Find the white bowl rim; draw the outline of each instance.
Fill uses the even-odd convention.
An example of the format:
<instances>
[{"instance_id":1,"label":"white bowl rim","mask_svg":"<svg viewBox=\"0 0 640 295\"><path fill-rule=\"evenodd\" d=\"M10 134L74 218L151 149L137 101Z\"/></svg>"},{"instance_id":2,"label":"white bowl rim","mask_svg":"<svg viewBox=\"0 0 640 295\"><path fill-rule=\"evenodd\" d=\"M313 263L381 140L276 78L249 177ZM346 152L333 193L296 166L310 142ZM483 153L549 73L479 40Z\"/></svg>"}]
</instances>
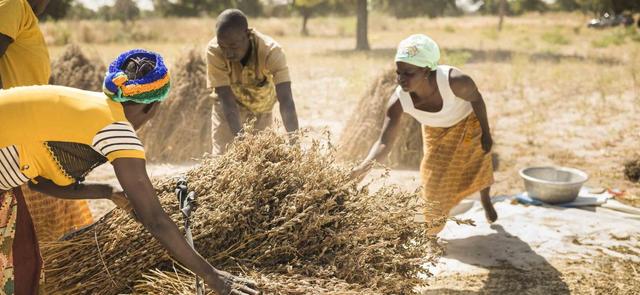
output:
<instances>
[{"instance_id":1,"label":"white bowl rim","mask_svg":"<svg viewBox=\"0 0 640 295\"><path fill-rule=\"evenodd\" d=\"M581 170L575 168L559 166L532 166L530 167L523 168L519 170L519 174L523 179L528 180L534 182L546 184L583 184L589 179L589 175L585 172ZM551 168L557 170L564 171L576 174L584 178L583 180L573 181L574 182L552 181L544 180L533 177L525 174L524 171L531 169L539 169L541 168Z\"/></svg>"}]
</instances>

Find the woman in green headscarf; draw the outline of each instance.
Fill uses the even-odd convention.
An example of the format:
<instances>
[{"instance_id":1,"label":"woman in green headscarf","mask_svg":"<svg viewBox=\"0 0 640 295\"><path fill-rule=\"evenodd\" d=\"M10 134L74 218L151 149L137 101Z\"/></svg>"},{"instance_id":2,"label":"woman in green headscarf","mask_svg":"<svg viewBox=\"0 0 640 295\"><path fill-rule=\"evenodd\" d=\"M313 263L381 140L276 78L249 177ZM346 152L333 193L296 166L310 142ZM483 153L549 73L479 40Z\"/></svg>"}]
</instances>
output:
<instances>
[{"instance_id":1,"label":"woman in green headscarf","mask_svg":"<svg viewBox=\"0 0 640 295\"><path fill-rule=\"evenodd\" d=\"M398 122L403 112L408 113L422 124L424 155L421 165L421 175L423 186L423 196L427 204L424 212L427 222L439 223L430 232L436 235L444 226L444 217L448 216L450 210L463 199L473 193L480 191L482 204L488 221L493 223L498 217L490 199L490 187L493 182L493 169L490 151L493 143L487 118L485 103L473 80L457 68L438 64L440 53L438 45L426 35L417 34L409 37L399 44L395 59L397 70L397 81L399 85L391 97L380 136L363 162L353 170L352 176L358 178L364 176L370 169L374 161L382 162L390 151L398 130Z\"/></svg>"}]
</instances>

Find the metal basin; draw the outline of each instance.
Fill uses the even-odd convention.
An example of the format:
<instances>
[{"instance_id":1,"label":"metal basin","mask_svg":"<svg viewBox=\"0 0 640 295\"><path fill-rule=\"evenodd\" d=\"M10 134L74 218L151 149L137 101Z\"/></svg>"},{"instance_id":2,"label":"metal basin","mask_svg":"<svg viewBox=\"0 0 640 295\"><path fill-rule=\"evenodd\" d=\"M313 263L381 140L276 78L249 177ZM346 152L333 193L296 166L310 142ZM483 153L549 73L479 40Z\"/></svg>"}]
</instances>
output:
<instances>
[{"instance_id":1,"label":"metal basin","mask_svg":"<svg viewBox=\"0 0 640 295\"><path fill-rule=\"evenodd\" d=\"M542 201L546 203L555 204L570 202L575 201L582 186L589 178L587 173L577 169L565 167L544 166L542 167L531 167L525 168L519 171L520 176L523 178L526 190L529 196Z\"/></svg>"}]
</instances>

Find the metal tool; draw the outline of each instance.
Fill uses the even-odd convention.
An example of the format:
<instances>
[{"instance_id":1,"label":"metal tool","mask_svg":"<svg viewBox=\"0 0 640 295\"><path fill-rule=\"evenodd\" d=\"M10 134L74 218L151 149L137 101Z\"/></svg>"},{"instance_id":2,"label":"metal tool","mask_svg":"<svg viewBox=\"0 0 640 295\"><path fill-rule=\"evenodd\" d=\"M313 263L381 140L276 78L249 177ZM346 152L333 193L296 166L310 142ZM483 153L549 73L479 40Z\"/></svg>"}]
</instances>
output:
<instances>
[{"instance_id":1,"label":"metal tool","mask_svg":"<svg viewBox=\"0 0 640 295\"><path fill-rule=\"evenodd\" d=\"M186 179L182 177L178 179L175 191L177 198L179 202L179 208L184 218L185 238L190 246L195 250L193 239L190 227L190 218L191 214L195 212L197 208L196 203L196 195L194 191L188 191L188 187ZM195 278L196 286L196 295L204 295L204 287L202 283L201 284L200 279L196 274Z\"/></svg>"}]
</instances>

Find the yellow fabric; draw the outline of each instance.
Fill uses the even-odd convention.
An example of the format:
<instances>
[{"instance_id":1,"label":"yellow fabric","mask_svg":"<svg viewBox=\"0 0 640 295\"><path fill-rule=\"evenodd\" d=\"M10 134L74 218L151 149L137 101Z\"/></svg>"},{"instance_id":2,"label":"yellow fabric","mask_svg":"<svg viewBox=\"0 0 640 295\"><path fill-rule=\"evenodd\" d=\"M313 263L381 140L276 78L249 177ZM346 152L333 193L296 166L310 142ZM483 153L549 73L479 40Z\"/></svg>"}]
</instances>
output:
<instances>
[{"instance_id":1,"label":"yellow fabric","mask_svg":"<svg viewBox=\"0 0 640 295\"><path fill-rule=\"evenodd\" d=\"M252 29L250 36L252 46L250 58L245 67L239 62L231 62L226 59L215 38L207 46L207 88L230 86L238 102L254 113L262 113L271 112L277 100L275 85L290 81L289 73L284 52L278 43L269 37Z\"/></svg>"},{"instance_id":2,"label":"yellow fabric","mask_svg":"<svg viewBox=\"0 0 640 295\"><path fill-rule=\"evenodd\" d=\"M50 59L43 35L38 26L38 20L27 1L25 0L0 0L0 33L9 37L14 40L8 47L5 53L0 59L0 77L4 89L18 86L35 85L43 85L48 83L50 74Z\"/></svg>"},{"instance_id":3,"label":"yellow fabric","mask_svg":"<svg viewBox=\"0 0 640 295\"><path fill-rule=\"evenodd\" d=\"M38 20L30 6L26 0L0 0L0 34L10 37L13 41L0 59L0 79L4 89L21 86L38 85L48 84L51 71L49 53L42 33L38 26ZM26 203L32 215L33 222L40 241L50 241L71 230L90 224L93 220L86 200L79 200L75 201L52 198L39 193L32 192L23 186ZM7 113L2 112L3 117ZM19 129L26 133L25 129ZM5 139L1 135L0 140Z\"/></svg>"},{"instance_id":4,"label":"yellow fabric","mask_svg":"<svg viewBox=\"0 0 640 295\"><path fill-rule=\"evenodd\" d=\"M93 218L88 205L86 201L66 200L53 197L42 194L29 189L27 185L23 185L21 189L28 204L29 212L34 223L34 225L39 242L44 242L55 241L68 232L74 231L93 223Z\"/></svg>"},{"instance_id":5,"label":"yellow fabric","mask_svg":"<svg viewBox=\"0 0 640 295\"><path fill-rule=\"evenodd\" d=\"M21 171L30 179L39 176L49 179L59 185L64 186L72 184L76 181L64 173L45 145L44 141L57 141L79 143L91 146L95 134L106 126L115 122L127 121L121 104L112 101L102 93L80 90L67 87L50 85L43 86L18 87L0 92L0 127L0 147L15 145L19 151ZM144 158L144 151L129 150L110 153L108 158L110 162L120 157Z\"/></svg>"},{"instance_id":6,"label":"yellow fabric","mask_svg":"<svg viewBox=\"0 0 640 295\"><path fill-rule=\"evenodd\" d=\"M421 176L423 184L423 196L426 202L425 217L427 222L434 221L447 216L450 210L458 204L464 198L493 184L493 168L491 153L484 153L480 140L482 133L480 125L475 113L471 113L467 118L453 126L448 128L431 127L423 125L423 137L424 155L421 165ZM429 230L433 234L440 232L444 225Z\"/></svg>"}]
</instances>

